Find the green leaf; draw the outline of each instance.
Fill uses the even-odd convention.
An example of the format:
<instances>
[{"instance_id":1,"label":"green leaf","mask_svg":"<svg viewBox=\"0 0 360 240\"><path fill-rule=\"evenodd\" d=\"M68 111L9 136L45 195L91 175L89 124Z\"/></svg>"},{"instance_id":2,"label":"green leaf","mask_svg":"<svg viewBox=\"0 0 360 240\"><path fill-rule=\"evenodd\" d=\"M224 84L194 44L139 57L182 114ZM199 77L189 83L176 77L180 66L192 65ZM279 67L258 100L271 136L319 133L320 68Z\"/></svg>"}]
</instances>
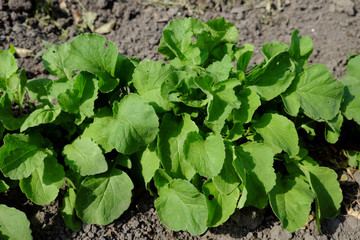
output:
<instances>
[{"instance_id":1,"label":"green leaf","mask_svg":"<svg viewBox=\"0 0 360 240\"><path fill-rule=\"evenodd\" d=\"M11 77L17 70L18 68L17 62L14 56L10 52L9 50L0 50L0 82Z\"/></svg>"},{"instance_id":2,"label":"green leaf","mask_svg":"<svg viewBox=\"0 0 360 240\"><path fill-rule=\"evenodd\" d=\"M57 77L61 79L64 78L69 79L71 78L74 71L72 71L69 67L65 66L65 59L68 57L70 49L70 45L69 43L65 43L58 46L52 46L45 51L42 57L44 68L52 75Z\"/></svg>"},{"instance_id":3,"label":"green leaf","mask_svg":"<svg viewBox=\"0 0 360 240\"><path fill-rule=\"evenodd\" d=\"M34 101L41 102L46 105L53 106L52 102L53 98L50 93L49 87L52 83L53 81L49 79L32 79L27 82L26 86L30 99Z\"/></svg>"},{"instance_id":4,"label":"green leaf","mask_svg":"<svg viewBox=\"0 0 360 240\"><path fill-rule=\"evenodd\" d=\"M283 116L278 114L266 113L256 122L252 125L256 128L255 129L263 138L265 143L273 149L274 153L280 153L282 149L291 156L296 156L299 151L299 145L298 147L299 140L297 132L294 123L287 118Z\"/></svg>"},{"instance_id":5,"label":"green leaf","mask_svg":"<svg viewBox=\"0 0 360 240\"><path fill-rule=\"evenodd\" d=\"M357 56L349 60L346 67L347 73L349 76L354 77L358 79L360 79L360 72L359 68L360 64L360 55Z\"/></svg>"},{"instance_id":6,"label":"green leaf","mask_svg":"<svg viewBox=\"0 0 360 240\"><path fill-rule=\"evenodd\" d=\"M251 205L261 209L267 205L268 201L267 193L275 186L276 176L273 166L274 161L273 157L274 155L272 149L263 143L252 142L248 142L235 148L236 157L233 163L235 169L241 178L246 194L241 196L240 200L241 204L239 205L240 209L244 206Z\"/></svg>"},{"instance_id":7,"label":"green leaf","mask_svg":"<svg viewBox=\"0 0 360 240\"><path fill-rule=\"evenodd\" d=\"M293 232L298 229L302 228L308 220L311 209L311 205L314 199L314 196L310 189L310 185L302 179L298 177L283 177L279 174L274 188L269 192L269 198L271 207L276 215L282 223L282 227L289 232Z\"/></svg>"},{"instance_id":8,"label":"green leaf","mask_svg":"<svg viewBox=\"0 0 360 240\"><path fill-rule=\"evenodd\" d=\"M243 71L244 73L250 61L254 50L254 46L250 44L245 44L245 45L238 48L237 49L234 55L236 55L235 56L237 60L237 70Z\"/></svg>"},{"instance_id":9,"label":"green leaf","mask_svg":"<svg viewBox=\"0 0 360 240\"><path fill-rule=\"evenodd\" d=\"M326 121L325 132L325 137L328 142L332 144L335 144L338 140L340 136L341 127L343 123L343 117L341 113L339 113L335 118L329 121Z\"/></svg>"},{"instance_id":10,"label":"green leaf","mask_svg":"<svg viewBox=\"0 0 360 240\"><path fill-rule=\"evenodd\" d=\"M210 178L215 176L219 174L223 166L225 158L225 148L223 140L220 134L211 134L205 139L197 132L190 132L187 136L184 145L184 152L186 159L196 171L202 176Z\"/></svg>"},{"instance_id":11,"label":"green leaf","mask_svg":"<svg viewBox=\"0 0 360 240\"><path fill-rule=\"evenodd\" d=\"M165 94L167 98L167 93L177 84L178 79L174 73L174 69L171 65L161 62L155 62L147 60L144 60L135 68L133 76L133 83L137 91L142 98L151 105L152 105L157 112L162 112L171 110L173 108L173 104L168 101L167 99L162 96L162 89L165 89Z\"/></svg>"},{"instance_id":12,"label":"green leaf","mask_svg":"<svg viewBox=\"0 0 360 240\"><path fill-rule=\"evenodd\" d=\"M71 144L66 145L63 150L63 154L65 155L65 162L69 167L75 171L79 172L81 176L93 175L105 172L108 168L107 162L100 148L91 138L87 137L78 138Z\"/></svg>"},{"instance_id":13,"label":"green leaf","mask_svg":"<svg viewBox=\"0 0 360 240\"><path fill-rule=\"evenodd\" d=\"M4 180L0 179L0 193L2 193L9 189L10 187Z\"/></svg>"},{"instance_id":14,"label":"green leaf","mask_svg":"<svg viewBox=\"0 0 360 240\"><path fill-rule=\"evenodd\" d=\"M126 210L127 210L130 204L132 195L133 183L127 174L119 169L113 168L112 170L99 175L86 177L81 184L76 199L76 210L77 214L82 221L88 224L92 224L107 225L119 217Z\"/></svg>"},{"instance_id":15,"label":"green leaf","mask_svg":"<svg viewBox=\"0 0 360 240\"><path fill-rule=\"evenodd\" d=\"M162 164L165 169L169 174L175 178L185 178L189 180L192 178L195 173L195 171L187 161L184 152L184 144L188 133L195 131L199 131L196 125L191 119L189 115L185 114L183 115L182 119L176 117L170 114L165 114L162 119L160 127L158 142L159 155Z\"/></svg>"},{"instance_id":16,"label":"green leaf","mask_svg":"<svg viewBox=\"0 0 360 240\"><path fill-rule=\"evenodd\" d=\"M95 116L94 119L93 123L89 124L89 125L84 131L82 135L82 137L89 137L95 141L104 151L106 153L110 152L110 151L115 148L108 143L108 139L110 135L110 130L112 130L108 127L113 123L113 119L111 110L107 108L103 108L98 111Z\"/></svg>"},{"instance_id":17,"label":"green leaf","mask_svg":"<svg viewBox=\"0 0 360 240\"><path fill-rule=\"evenodd\" d=\"M291 57L300 63L302 67L306 67L308 58L311 54L313 50L313 44L312 39L308 36L298 36L299 32L298 30L294 30L291 37L291 42L289 52Z\"/></svg>"},{"instance_id":18,"label":"green leaf","mask_svg":"<svg viewBox=\"0 0 360 240\"><path fill-rule=\"evenodd\" d=\"M94 102L97 98L98 90L98 82L94 75L90 74L86 72L80 72L76 77L76 81L72 89L65 90L67 91L58 95L57 99L58 103L64 111L75 114L79 114L81 116L76 121L77 124L81 123L85 117L92 117L94 114Z\"/></svg>"},{"instance_id":19,"label":"green leaf","mask_svg":"<svg viewBox=\"0 0 360 240\"><path fill-rule=\"evenodd\" d=\"M232 192L240 185L241 181L236 171L235 170L233 165L232 165L234 157L234 151L233 147L225 142L225 152L226 156L224 162L224 164L220 172L217 176L213 177L213 182L219 192L226 195L231 193Z\"/></svg>"},{"instance_id":20,"label":"green leaf","mask_svg":"<svg viewBox=\"0 0 360 240\"><path fill-rule=\"evenodd\" d=\"M105 38L99 35L93 34L83 34L76 37L70 44L70 49L68 53L68 56L65 60L65 67L72 70L86 71L96 75L99 79L99 87L100 91L105 93L111 91L118 85L119 81L118 79L114 78L115 69L117 61L118 54L118 50L115 44L106 40Z\"/></svg>"},{"instance_id":21,"label":"green leaf","mask_svg":"<svg viewBox=\"0 0 360 240\"><path fill-rule=\"evenodd\" d=\"M42 164L33 171L30 177L23 179L21 179L19 184L22 191L31 201L38 205L45 205L50 203L58 197L59 188L63 187L65 174L63 166L58 163L56 157L50 156L44 159Z\"/></svg>"},{"instance_id":22,"label":"green leaf","mask_svg":"<svg viewBox=\"0 0 360 240\"><path fill-rule=\"evenodd\" d=\"M0 207L0 238L6 240L4 239L15 240L22 240L27 239L31 240L32 238L30 226L30 222L29 221L24 213L14 208L7 207L6 205L1 204Z\"/></svg>"},{"instance_id":23,"label":"green leaf","mask_svg":"<svg viewBox=\"0 0 360 240\"><path fill-rule=\"evenodd\" d=\"M154 140L158 132L159 123L158 118L153 107L144 102L144 101L138 94L129 94L123 98L120 102L115 101L113 106L114 118L110 125L105 128L104 131L110 131L110 136L107 142L119 152L125 154L131 154L137 151L142 147L147 145Z\"/></svg>"},{"instance_id":24,"label":"green leaf","mask_svg":"<svg viewBox=\"0 0 360 240\"><path fill-rule=\"evenodd\" d=\"M239 189L237 188L229 194L226 194L219 192L212 180L208 180L202 187L206 200L207 205L209 213L208 212L207 227L215 227L227 221L234 212L236 208L238 199L239 199L240 193Z\"/></svg>"},{"instance_id":25,"label":"green leaf","mask_svg":"<svg viewBox=\"0 0 360 240\"><path fill-rule=\"evenodd\" d=\"M37 109L30 114L26 119L19 130L22 132L31 127L34 127L43 124L51 123L51 122L55 121L55 120L61 112L61 108L55 106L54 108L50 108L47 104L44 108L41 108Z\"/></svg>"},{"instance_id":26,"label":"green leaf","mask_svg":"<svg viewBox=\"0 0 360 240\"><path fill-rule=\"evenodd\" d=\"M19 107L22 111L22 105L23 101L26 91L26 86L27 80L26 73L24 69L23 69L19 71L18 71L9 78L5 80L6 90L7 94L9 94L10 98L16 102L19 106Z\"/></svg>"},{"instance_id":27,"label":"green leaf","mask_svg":"<svg viewBox=\"0 0 360 240\"><path fill-rule=\"evenodd\" d=\"M342 84L335 80L325 65L315 64L308 68L301 74L294 81L287 91L281 95L286 108L291 115L296 115L300 106L303 109L305 114L309 117L315 120L332 120L338 113L344 90Z\"/></svg>"},{"instance_id":28,"label":"green leaf","mask_svg":"<svg viewBox=\"0 0 360 240\"><path fill-rule=\"evenodd\" d=\"M247 123L251 121L254 113L256 110L261 104L260 98L257 93L249 88L244 88L238 95L239 99L241 103L240 107L238 110L234 110L234 121L237 122Z\"/></svg>"},{"instance_id":29,"label":"green leaf","mask_svg":"<svg viewBox=\"0 0 360 240\"><path fill-rule=\"evenodd\" d=\"M5 176L11 178L9 179L18 180L29 177L32 172L43 163L44 159L48 156L48 151L44 148L41 147L43 140L38 137L34 135L14 134L7 134L4 139L4 145L0 149L0 164L1 170Z\"/></svg>"},{"instance_id":30,"label":"green leaf","mask_svg":"<svg viewBox=\"0 0 360 240\"><path fill-rule=\"evenodd\" d=\"M161 193L164 189L165 192L167 190L167 186L172 180L172 178L168 175L164 169L160 168L156 170L154 176L154 182L155 186L157 189L159 195L161 195Z\"/></svg>"},{"instance_id":31,"label":"green leaf","mask_svg":"<svg viewBox=\"0 0 360 240\"><path fill-rule=\"evenodd\" d=\"M276 97L285 91L291 84L295 77L295 65L291 62L289 53L286 50L285 52L281 52L266 62L266 64L258 69L256 68L250 72L246 79L252 84L248 87L256 91L264 100L268 101Z\"/></svg>"},{"instance_id":32,"label":"green leaf","mask_svg":"<svg viewBox=\"0 0 360 240\"><path fill-rule=\"evenodd\" d=\"M155 200L154 204L161 221L165 226L174 231L187 230L192 234L196 235L204 233L207 229L206 224L208 213L205 196L198 191L190 182L180 179L175 179L165 185L159 193L159 197Z\"/></svg>"},{"instance_id":33,"label":"green leaf","mask_svg":"<svg viewBox=\"0 0 360 240\"><path fill-rule=\"evenodd\" d=\"M7 130L12 131L19 129L23 123L25 121L26 117L25 115L21 115L16 117L14 115L12 106L12 102L9 97L9 95L5 93L0 99L0 121Z\"/></svg>"},{"instance_id":34,"label":"green leaf","mask_svg":"<svg viewBox=\"0 0 360 240\"><path fill-rule=\"evenodd\" d=\"M262 52L264 56L266 61L270 60L273 57L282 52L290 50L288 45L278 41L274 41L272 42L266 43L266 44L262 46Z\"/></svg>"},{"instance_id":35,"label":"green leaf","mask_svg":"<svg viewBox=\"0 0 360 240\"><path fill-rule=\"evenodd\" d=\"M320 226L321 222L325 219L331 219L337 216L340 210L341 203L343 199L342 191L341 191L339 183L337 180L337 175L335 171L326 167L314 166L310 164L303 164L299 166L304 173L311 187L311 189L315 196L316 217L317 219L318 228L321 232Z\"/></svg>"},{"instance_id":36,"label":"green leaf","mask_svg":"<svg viewBox=\"0 0 360 240\"><path fill-rule=\"evenodd\" d=\"M341 78L341 82L344 86L344 94L343 101L341 105L341 110L344 115L348 120L352 120L352 119L359 124L360 124L360 98L359 94L360 90L360 77L358 78L357 78L349 76L342 79Z\"/></svg>"},{"instance_id":37,"label":"green leaf","mask_svg":"<svg viewBox=\"0 0 360 240\"><path fill-rule=\"evenodd\" d=\"M225 55L221 61L218 61L213 63L209 65L206 69L214 79L215 81L216 82L223 81L229 78L229 75L231 70L234 67L230 56L229 55Z\"/></svg>"},{"instance_id":38,"label":"green leaf","mask_svg":"<svg viewBox=\"0 0 360 240\"><path fill-rule=\"evenodd\" d=\"M65 223L65 225L75 232L80 230L82 226L82 224L81 220L77 217L75 209L76 197L76 193L74 189L70 187L67 191L63 198L62 203L61 211L61 215Z\"/></svg>"}]
</instances>

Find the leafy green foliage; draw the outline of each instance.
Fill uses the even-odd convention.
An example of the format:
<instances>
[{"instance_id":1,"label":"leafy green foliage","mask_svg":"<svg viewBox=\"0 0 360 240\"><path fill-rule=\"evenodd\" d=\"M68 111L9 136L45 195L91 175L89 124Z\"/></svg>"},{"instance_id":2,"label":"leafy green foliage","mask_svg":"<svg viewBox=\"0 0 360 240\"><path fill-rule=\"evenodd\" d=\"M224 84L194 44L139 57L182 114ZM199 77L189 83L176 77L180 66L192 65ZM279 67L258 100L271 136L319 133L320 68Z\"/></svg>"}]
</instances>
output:
<instances>
[{"instance_id":1,"label":"leafy green foliage","mask_svg":"<svg viewBox=\"0 0 360 240\"><path fill-rule=\"evenodd\" d=\"M165 29L158 49L170 62L141 61L118 54L117 47L103 37L95 34L82 34L69 43L50 47L43 55L44 68L55 77L26 80L25 70L18 70L16 60L10 50L0 50L0 177L0 193L19 185L23 193L37 205L48 204L58 196L60 188L65 187L61 212L65 224L74 231L80 230L82 222L93 224L109 224L127 210L131 202L134 185L146 188L153 195L158 195L155 205L161 221L171 230L186 230L193 234L203 234L208 227L215 227L225 222L236 209L250 205L260 208L270 205L285 230L294 231L305 224L314 201L319 230L322 220L338 215L342 196L336 173L329 168L321 166L307 155L306 147L312 144L310 137L333 144L341 139L342 127L349 121L360 123L360 57L351 58L347 68L348 76L337 82L325 65L316 64L308 67L308 58L313 50L312 40L306 36L300 36L297 30L292 33L290 45L275 41L262 46L264 61L248 70L248 65L255 48L251 44L237 46L238 32L234 25L222 18L206 22L191 18L173 20ZM16 239L30 239L29 222L16 210L0 205L0 230L2 235ZM26 91L31 101L26 101L32 109L30 114L14 112L14 104L22 109ZM15 220L21 223L21 231L11 231ZM353 151L351 164L356 166L358 154ZM11 213L11 220L4 223L6 214Z\"/></svg>"},{"instance_id":2,"label":"leafy green foliage","mask_svg":"<svg viewBox=\"0 0 360 240\"><path fill-rule=\"evenodd\" d=\"M32 239L30 225L30 223L26 217L26 215L22 212L14 208L7 207L6 205L1 204L0 207L0 235L1 239L12 239L17 240L28 239Z\"/></svg>"}]
</instances>

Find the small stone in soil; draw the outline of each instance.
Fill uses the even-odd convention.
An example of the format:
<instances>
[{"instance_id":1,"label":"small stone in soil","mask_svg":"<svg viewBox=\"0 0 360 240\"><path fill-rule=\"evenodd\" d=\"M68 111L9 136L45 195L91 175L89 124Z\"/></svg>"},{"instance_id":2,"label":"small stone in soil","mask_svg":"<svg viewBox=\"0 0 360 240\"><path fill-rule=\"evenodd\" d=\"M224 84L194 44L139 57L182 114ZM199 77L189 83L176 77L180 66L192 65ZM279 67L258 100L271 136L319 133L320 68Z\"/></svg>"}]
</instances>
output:
<instances>
[{"instance_id":1,"label":"small stone in soil","mask_svg":"<svg viewBox=\"0 0 360 240\"><path fill-rule=\"evenodd\" d=\"M275 225L270 231L270 233L271 239L282 240L288 240L292 238L292 234L291 233L286 231L282 229L281 225Z\"/></svg>"}]
</instances>

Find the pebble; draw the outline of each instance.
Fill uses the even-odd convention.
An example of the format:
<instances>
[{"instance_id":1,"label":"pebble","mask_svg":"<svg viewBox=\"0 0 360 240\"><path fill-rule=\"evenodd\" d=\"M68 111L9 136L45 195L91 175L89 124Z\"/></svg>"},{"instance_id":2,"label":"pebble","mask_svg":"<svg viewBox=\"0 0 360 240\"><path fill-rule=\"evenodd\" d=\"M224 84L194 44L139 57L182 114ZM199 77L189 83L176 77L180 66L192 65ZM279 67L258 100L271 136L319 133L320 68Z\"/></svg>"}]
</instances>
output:
<instances>
[{"instance_id":1,"label":"pebble","mask_svg":"<svg viewBox=\"0 0 360 240\"><path fill-rule=\"evenodd\" d=\"M275 225L270 231L270 233L271 239L282 240L288 240L292 238L292 234L291 233L286 231L282 229L281 225Z\"/></svg>"}]
</instances>

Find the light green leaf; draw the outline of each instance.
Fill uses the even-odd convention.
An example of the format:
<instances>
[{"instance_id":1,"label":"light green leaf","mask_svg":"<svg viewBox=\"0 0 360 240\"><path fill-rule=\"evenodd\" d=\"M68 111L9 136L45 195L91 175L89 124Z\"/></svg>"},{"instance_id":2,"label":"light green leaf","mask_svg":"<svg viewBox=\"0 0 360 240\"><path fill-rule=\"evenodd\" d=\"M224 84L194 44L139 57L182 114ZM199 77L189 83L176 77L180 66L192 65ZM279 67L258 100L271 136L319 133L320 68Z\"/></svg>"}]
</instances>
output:
<instances>
[{"instance_id":1,"label":"light green leaf","mask_svg":"<svg viewBox=\"0 0 360 240\"><path fill-rule=\"evenodd\" d=\"M61 79L62 78L70 79L71 78L74 71L71 70L69 66L67 68L65 65L65 59L68 57L70 48L70 44L69 43L65 43L58 46L53 46L47 49L44 53L42 57L43 63L46 70L52 75L57 77Z\"/></svg>"},{"instance_id":2,"label":"light green leaf","mask_svg":"<svg viewBox=\"0 0 360 240\"><path fill-rule=\"evenodd\" d=\"M331 219L337 216L340 210L341 203L343 199L342 192L338 181L337 180L337 175L335 171L329 168L325 167L314 166L310 164L304 164L299 166L307 178L310 185L311 189L315 196L316 215L318 227L321 231L320 226L321 222L325 219Z\"/></svg>"},{"instance_id":3,"label":"light green leaf","mask_svg":"<svg viewBox=\"0 0 360 240\"><path fill-rule=\"evenodd\" d=\"M359 68L360 64L360 55L359 55L355 57L351 59L350 59L346 67L347 73L349 76L354 77L358 79L360 79L360 72Z\"/></svg>"},{"instance_id":4,"label":"light green leaf","mask_svg":"<svg viewBox=\"0 0 360 240\"><path fill-rule=\"evenodd\" d=\"M270 60L273 57L282 52L289 50L289 46L286 44L278 41L275 41L267 43L266 44L262 46L262 52L264 56L266 61Z\"/></svg>"},{"instance_id":5,"label":"light green leaf","mask_svg":"<svg viewBox=\"0 0 360 240\"><path fill-rule=\"evenodd\" d=\"M237 60L237 69L242 71L245 72L248 65L250 61L254 50L254 46L250 44L245 44L245 45L238 48L234 54Z\"/></svg>"},{"instance_id":6,"label":"light green leaf","mask_svg":"<svg viewBox=\"0 0 360 240\"><path fill-rule=\"evenodd\" d=\"M7 93L4 94L4 95L0 97L0 121L5 128L10 131L13 131L19 129L25 120L26 119L26 115L22 115L15 117L14 117L12 105L12 101Z\"/></svg>"},{"instance_id":7,"label":"light green leaf","mask_svg":"<svg viewBox=\"0 0 360 240\"><path fill-rule=\"evenodd\" d=\"M339 113L335 118L329 121L326 121L325 132L325 137L328 142L332 144L335 144L338 140L340 136L341 127L343 123L343 117L341 113Z\"/></svg>"},{"instance_id":8,"label":"light green leaf","mask_svg":"<svg viewBox=\"0 0 360 240\"><path fill-rule=\"evenodd\" d=\"M66 145L63 150L63 154L65 155L65 162L69 167L75 171L79 172L81 176L93 175L101 173L107 171L108 167L106 160L100 148L91 138L87 137L78 138L71 144Z\"/></svg>"},{"instance_id":9,"label":"light green leaf","mask_svg":"<svg viewBox=\"0 0 360 240\"><path fill-rule=\"evenodd\" d=\"M265 65L255 69L251 71L247 77L248 81L252 84L248 87L256 91L264 100L268 101L276 97L285 91L290 85L295 77L295 65L291 62L289 53L286 51L278 54L269 60L267 61Z\"/></svg>"},{"instance_id":10,"label":"light green leaf","mask_svg":"<svg viewBox=\"0 0 360 240\"><path fill-rule=\"evenodd\" d=\"M195 171L191 166L186 160L184 153L184 143L189 132L198 131L196 124L192 121L189 115L185 114L181 119L169 114L163 116L160 127L158 142L159 155L162 164L165 169L169 174L175 178L185 178L189 180L192 178L195 173Z\"/></svg>"},{"instance_id":11,"label":"light green leaf","mask_svg":"<svg viewBox=\"0 0 360 240\"><path fill-rule=\"evenodd\" d=\"M274 153L280 153L282 149L291 156L296 156L299 151L299 145L298 147L299 140L297 132L294 123L287 118L283 116L278 114L266 113L256 122L252 125L256 128L255 129L263 138L265 143L273 149Z\"/></svg>"},{"instance_id":12,"label":"light green leaf","mask_svg":"<svg viewBox=\"0 0 360 240\"><path fill-rule=\"evenodd\" d=\"M0 193L2 193L9 189L10 187L4 180L0 179Z\"/></svg>"},{"instance_id":13,"label":"light green leaf","mask_svg":"<svg viewBox=\"0 0 360 240\"><path fill-rule=\"evenodd\" d=\"M209 213L208 212L207 227L215 227L227 221L234 212L236 208L238 199L239 199L240 193L239 189L237 188L229 194L226 194L219 192L212 180L208 180L202 187L206 200L207 205Z\"/></svg>"},{"instance_id":14,"label":"light green leaf","mask_svg":"<svg viewBox=\"0 0 360 240\"><path fill-rule=\"evenodd\" d=\"M344 95L343 99L344 99L341 105L341 110L344 115L348 120L352 120L352 119L360 125L360 94L359 96L360 88L360 77L358 78L357 78L349 76L342 79L341 82L344 86Z\"/></svg>"},{"instance_id":15,"label":"light green leaf","mask_svg":"<svg viewBox=\"0 0 360 240\"><path fill-rule=\"evenodd\" d=\"M68 53L68 56L65 60L65 67L72 70L86 71L96 75L99 79L99 87L100 91L105 93L111 91L118 85L119 81L118 79L114 78L115 69L117 61L118 54L118 50L115 44L106 40L105 38L99 35L93 34L83 34L76 37L70 44L70 49Z\"/></svg>"},{"instance_id":16,"label":"light green leaf","mask_svg":"<svg viewBox=\"0 0 360 240\"><path fill-rule=\"evenodd\" d=\"M282 94L282 98L287 109L290 114L297 113L296 109L301 106L307 116L315 120L332 120L338 113L344 90L342 84L333 79L333 77L325 65L315 64L308 68L301 74L295 80L286 92Z\"/></svg>"},{"instance_id":17,"label":"light green leaf","mask_svg":"<svg viewBox=\"0 0 360 240\"><path fill-rule=\"evenodd\" d=\"M51 95L49 90L49 86L52 84L52 80L48 79L32 79L27 82L26 86L30 99L34 101L41 102L46 105L47 105L51 106L52 104L53 97Z\"/></svg>"},{"instance_id":18,"label":"light green leaf","mask_svg":"<svg viewBox=\"0 0 360 240\"><path fill-rule=\"evenodd\" d=\"M214 79L215 81L216 82L223 81L229 78L229 75L231 70L234 67L230 56L229 55L225 55L221 61L218 61L213 63L209 65L206 69Z\"/></svg>"},{"instance_id":19,"label":"light green leaf","mask_svg":"<svg viewBox=\"0 0 360 240\"><path fill-rule=\"evenodd\" d=\"M291 42L289 52L291 57L300 63L302 67L306 67L308 58L311 54L313 50L313 44L312 39L308 36L298 36L299 32L298 30L294 30L291 37Z\"/></svg>"},{"instance_id":20,"label":"light green leaf","mask_svg":"<svg viewBox=\"0 0 360 240\"><path fill-rule=\"evenodd\" d=\"M254 113L256 110L261 104L260 98L257 93L249 88L244 88L238 95L239 98L241 103L240 107L238 110L234 110L234 121L237 122L247 123L251 121Z\"/></svg>"},{"instance_id":21,"label":"light green leaf","mask_svg":"<svg viewBox=\"0 0 360 240\"><path fill-rule=\"evenodd\" d=\"M287 231L292 232L303 227L309 219L309 215L311 210L311 205L314 199L314 196L310 189L310 185L302 179L298 177L283 177L279 174L274 188L269 192L269 198L271 207L276 215L282 223L282 227Z\"/></svg>"},{"instance_id":22,"label":"light green leaf","mask_svg":"<svg viewBox=\"0 0 360 240\"><path fill-rule=\"evenodd\" d=\"M173 104L168 101L167 99L162 96L162 89L165 89L165 96L167 97L167 93L166 89L170 89L174 88L177 83L178 79L174 73L174 69L171 65L161 62L157 62L146 60L144 60L135 68L133 76L133 83L137 91L142 98L151 105L152 105L157 112L162 112L171 110L173 108Z\"/></svg>"},{"instance_id":23,"label":"light green leaf","mask_svg":"<svg viewBox=\"0 0 360 240\"><path fill-rule=\"evenodd\" d=\"M275 186L276 176L273 166L274 161L273 157L274 155L271 148L262 143L252 142L248 142L235 148L236 157L233 163L235 169L239 175L246 190L246 195L243 194L240 200L243 204L238 207L241 208L244 206L251 205L261 209L265 207L268 202L267 193Z\"/></svg>"},{"instance_id":24,"label":"light green leaf","mask_svg":"<svg viewBox=\"0 0 360 240\"><path fill-rule=\"evenodd\" d=\"M163 187L163 188L159 193L159 197L155 200L154 204L161 221L165 226L174 231L187 230L192 234L202 234L207 230L206 223L208 217L208 213L205 196L198 191L190 182L180 179L175 179Z\"/></svg>"},{"instance_id":25,"label":"light green leaf","mask_svg":"<svg viewBox=\"0 0 360 240\"><path fill-rule=\"evenodd\" d=\"M144 101L138 94L129 94L123 98L120 102L115 101L113 105L113 121L103 131L110 131L108 142L110 146L114 147L119 152L125 154L131 154L139 150L140 148L149 144L154 140L158 132L159 123L158 118L153 107L144 102Z\"/></svg>"},{"instance_id":26,"label":"light green leaf","mask_svg":"<svg viewBox=\"0 0 360 240\"><path fill-rule=\"evenodd\" d=\"M5 80L6 90L7 94L9 94L10 98L20 105L19 106L19 107L22 111L22 105L23 101L26 91L26 85L27 81L26 72L23 68L22 70L18 71L9 78Z\"/></svg>"},{"instance_id":27,"label":"light green leaf","mask_svg":"<svg viewBox=\"0 0 360 240\"><path fill-rule=\"evenodd\" d=\"M210 178L215 176L219 174L223 166L225 158L225 148L223 140L220 134L211 134L205 139L197 132L190 132L187 136L184 145L184 152L186 159L196 171L202 176Z\"/></svg>"},{"instance_id":28,"label":"light green leaf","mask_svg":"<svg viewBox=\"0 0 360 240\"><path fill-rule=\"evenodd\" d=\"M160 168L156 170L154 176L154 182L156 189L157 187L158 195L162 195L162 193L160 193L164 190L165 192L168 188L167 185L173 180L166 172L164 169Z\"/></svg>"},{"instance_id":29,"label":"light green leaf","mask_svg":"<svg viewBox=\"0 0 360 240\"><path fill-rule=\"evenodd\" d=\"M0 50L0 81L2 81L9 78L17 71L18 67L17 62L15 58L12 53L8 50Z\"/></svg>"},{"instance_id":30,"label":"light green leaf","mask_svg":"<svg viewBox=\"0 0 360 240\"><path fill-rule=\"evenodd\" d=\"M4 139L4 145L0 149L0 164L1 170L5 176L11 178L9 179L18 180L29 177L32 172L39 166L43 163L44 159L48 156L48 151L44 148L41 147L42 143L42 139L40 139L36 136L32 135L16 134L7 134Z\"/></svg>"},{"instance_id":31,"label":"light green leaf","mask_svg":"<svg viewBox=\"0 0 360 240\"><path fill-rule=\"evenodd\" d=\"M82 224L81 220L77 217L75 209L76 197L76 193L74 189L70 187L67 191L63 198L62 203L61 211L61 215L65 223L65 225L75 232L81 229L82 225Z\"/></svg>"},{"instance_id":32,"label":"light green leaf","mask_svg":"<svg viewBox=\"0 0 360 240\"><path fill-rule=\"evenodd\" d=\"M77 124L81 123L85 117L92 117L94 114L94 102L97 98L98 90L98 82L94 75L90 74L86 72L80 72L76 77L76 81L72 89L65 90L67 91L58 95L57 99L58 103L63 110L67 112L80 115L80 119L77 119Z\"/></svg>"},{"instance_id":33,"label":"light green leaf","mask_svg":"<svg viewBox=\"0 0 360 240\"><path fill-rule=\"evenodd\" d=\"M88 224L93 224L106 225L119 218L122 213L127 210L130 204L132 195L133 183L127 174L119 169L113 168L112 170L99 175L86 177L81 184L76 199L76 210L77 214L82 221Z\"/></svg>"},{"instance_id":34,"label":"light green leaf","mask_svg":"<svg viewBox=\"0 0 360 240\"><path fill-rule=\"evenodd\" d=\"M84 131L82 135L82 137L89 137L95 141L104 151L106 153L110 152L110 151L115 148L108 143L108 139L111 133L111 128L108 127L113 123L113 119L111 110L107 108L103 108L98 111L95 116L94 119L93 123L89 124L89 125Z\"/></svg>"},{"instance_id":35,"label":"light green leaf","mask_svg":"<svg viewBox=\"0 0 360 240\"><path fill-rule=\"evenodd\" d=\"M24 213L14 208L7 207L6 205L1 204L0 207L0 238L6 240L4 239L15 240L31 240L32 238L30 226L30 222L29 221Z\"/></svg>"},{"instance_id":36,"label":"light green leaf","mask_svg":"<svg viewBox=\"0 0 360 240\"><path fill-rule=\"evenodd\" d=\"M42 164L33 171L30 177L23 179L21 179L19 184L22 191L31 201L38 205L45 205L51 203L58 196L59 190L63 185L64 183L65 172L64 171L63 166L58 163L56 157L50 156L44 159Z\"/></svg>"},{"instance_id":37,"label":"light green leaf","mask_svg":"<svg viewBox=\"0 0 360 240\"><path fill-rule=\"evenodd\" d=\"M225 151L226 155L222 169L218 175L212 178L213 180L214 185L215 185L219 192L226 195L231 193L232 192L240 185L241 181L239 177L232 164L233 163L234 155L234 151L233 147L225 142Z\"/></svg>"},{"instance_id":38,"label":"light green leaf","mask_svg":"<svg viewBox=\"0 0 360 240\"><path fill-rule=\"evenodd\" d=\"M34 127L39 125L53 122L61 112L61 108L55 106L54 108L50 108L49 106L44 106L46 107L37 109L30 114L26 119L19 130L22 132L31 127Z\"/></svg>"}]
</instances>

